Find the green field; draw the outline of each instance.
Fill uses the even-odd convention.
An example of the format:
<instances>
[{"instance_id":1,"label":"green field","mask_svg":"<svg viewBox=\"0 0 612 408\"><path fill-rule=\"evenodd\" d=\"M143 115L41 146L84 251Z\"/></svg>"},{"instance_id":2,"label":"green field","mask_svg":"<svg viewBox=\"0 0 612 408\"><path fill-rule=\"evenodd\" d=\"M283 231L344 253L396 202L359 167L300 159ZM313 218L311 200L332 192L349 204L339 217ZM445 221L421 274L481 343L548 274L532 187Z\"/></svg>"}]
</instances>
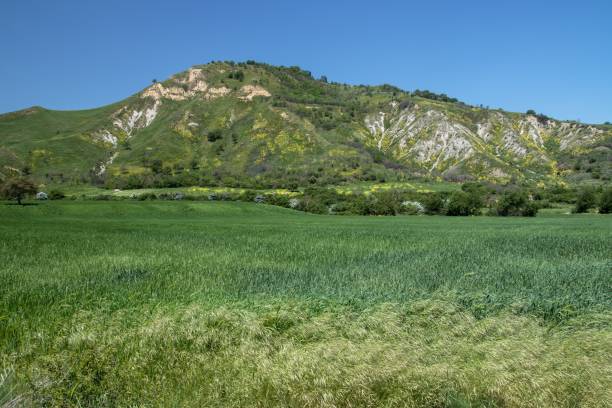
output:
<instances>
[{"instance_id":1,"label":"green field","mask_svg":"<svg viewBox=\"0 0 612 408\"><path fill-rule=\"evenodd\" d=\"M406 216L394 217L317 216L276 207L234 202L53 201L30 206L0 205L0 406L14 402L38 406L165 406L402 407L604 406L612 401L612 260L610 256L612 225L611 216L548 214L534 218Z\"/></svg>"}]
</instances>

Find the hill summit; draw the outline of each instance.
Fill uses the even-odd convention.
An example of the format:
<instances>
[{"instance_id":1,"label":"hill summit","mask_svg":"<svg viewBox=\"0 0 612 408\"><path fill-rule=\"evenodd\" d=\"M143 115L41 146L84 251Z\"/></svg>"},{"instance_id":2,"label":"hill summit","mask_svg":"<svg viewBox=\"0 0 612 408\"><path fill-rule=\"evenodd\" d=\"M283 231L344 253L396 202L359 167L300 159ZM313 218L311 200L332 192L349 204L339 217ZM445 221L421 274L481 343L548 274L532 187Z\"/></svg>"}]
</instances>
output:
<instances>
[{"instance_id":1,"label":"hill summit","mask_svg":"<svg viewBox=\"0 0 612 408\"><path fill-rule=\"evenodd\" d=\"M600 179L609 180L612 126L559 121L531 111L523 114L468 105L446 95L423 91L408 92L390 85L372 86L329 83L325 77L315 79L309 72L296 67L279 67L247 60L243 63L217 62L192 67L161 82L153 81L152 85L125 100L93 110L73 111L54 111L36 107L0 116L0 178L25 173L54 182L78 182L105 184L110 187L133 187L196 185L218 185L252 187L282 187L317 184L322 185L363 180L445 179L450 181L483 180L506 182L513 180L540 181Z\"/></svg>"}]
</instances>

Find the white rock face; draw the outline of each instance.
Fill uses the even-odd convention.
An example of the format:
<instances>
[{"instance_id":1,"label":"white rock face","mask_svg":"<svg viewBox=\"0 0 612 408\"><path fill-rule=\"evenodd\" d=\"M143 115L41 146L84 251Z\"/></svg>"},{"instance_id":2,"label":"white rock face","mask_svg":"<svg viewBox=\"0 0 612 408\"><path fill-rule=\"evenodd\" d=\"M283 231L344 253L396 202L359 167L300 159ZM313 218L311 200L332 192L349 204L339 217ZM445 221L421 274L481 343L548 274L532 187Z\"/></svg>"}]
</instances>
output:
<instances>
[{"instance_id":1,"label":"white rock face","mask_svg":"<svg viewBox=\"0 0 612 408\"><path fill-rule=\"evenodd\" d=\"M514 165L503 161L504 158L528 159L539 164L545 164L550 162L545 145L547 140L556 140L561 150L574 148L592 142L604 132L594 127L550 120L543 120L531 115L521 116L493 111L488 111L486 116L479 123L470 123L469 119L452 116L448 113L414 104L403 110L398 109L398 103L391 103L388 109L367 115L364 121L366 139L380 150L388 152L398 159L419 163L427 170L444 170L475 158L478 152L480 158L489 157L490 164L495 163ZM508 176L501 168L490 167L491 176L504 177Z\"/></svg>"},{"instance_id":2,"label":"white rock face","mask_svg":"<svg viewBox=\"0 0 612 408\"><path fill-rule=\"evenodd\" d=\"M155 101L154 105L151 107L146 109L145 112L145 127L148 127L153 121L156 117L158 112L159 107L162 103L159 101Z\"/></svg>"},{"instance_id":3,"label":"white rock face","mask_svg":"<svg viewBox=\"0 0 612 408\"><path fill-rule=\"evenodd\" d=\"M130 136L132 132L137 125L137 123L142 116L144 111L132 111L124 121L118 119L113 122L114 125L123 130Z\"/></svg>"},{"instance_id":4,"label":"white rock face","mask_svg":"<svg viewBox=\"0 0 612 408\"><path fill-rule=\"evenodd\" d=\"M470 131L465 126L451 121L444 113L432 110L419 113L407 109L401 112L380 112L366 117L365 125L374 139L376 146L382 150L400 149L399 157L410 157L420 163L435 166L441 161L452 160L462 160L472 155L474 150L470 138Z\"/></svg>"},{"instance_id":5,"label":"white rock face","mask_svg":"<svg viewBox=\"0 0 612 408\"><path fill-rule=\"evenodd\" d=\"M225 86L217 87L210 87L205 80L205 76L201 69L195 68L191 68L188 72L185 78L174 79L176 83L182 86L169 86L167 87L160 83L156 83L144 90L139 97L144 98L150 98L157 102L165 99L181 101L195 97L201 97L204 99L209 100L229 94L231 90Z\"/></svg>"},{"instance_id":6,"label":"white rock face","mask_svg":"<svg viewBox=\"0 0 612 408\"><path fill-rule=\"evenodd\" d=\"M373 115L365 117L365 124L368 129L373 136L377 139L377 145L378 149L382 149L382 144L385 137L385 126L384 122L385 116L385 112L378 112L378 114Z\"/></svg>"},{"instance_id":7,"label":"white rock face","mask_svg":"<svg viewBox=\"0 0 612 408\"><path fill-rule=\"evenodd\" d=\"M135 110L129 111L125 107L114 113L115 119L112 124L117 128L121 130L130 138L135 130L146 128L153 122L157 115L162 102L158 100L154 100L153 104L150 105L141 110Z\"/></svg>"},{"instance_id":8,"label":"white rock face","mask_svg":"<svg viewBox=\"0 0 612 408\"><path fill-rule=\"evenodd\" d=\"M109 166L111 165L116 158L118 154L116 151L106 162L100 164L96 172L97 175L100 176L104 174Z\"/></svg>"},{"instance_id":9,"label":"white rock face","mask_svg":"<svg viewBox=\"0 0 612 408\"><path fill-rule=\"evenodd\" d=\"M256 85L246 85L240 88L240 92L243 94L239 98L243 100L250 101L255 97L258 96L266 97L270 97L271 95L267 90L260 86Z\"/></svg>"},{"instance_id":10,"label":"white rock face","mask_svg":"<svg viewBox=\"0 0 612 408\"><path fill-rule=\"evenodd\" d=\"M221 86L216 88L212 87L203 95L204 99L210 100L213 99L227 95L231 92L231 90L225 86Z\"/></svg>"},{"instance_id":11,"label":"white rock face","mask_svg":"<svg viewBox=\"0 0 612 408\"><path fill-rule=\"evenodd\" d=\"M111 144L115 149L116 147L118 142L118 138L112 134L107 130L103 130L94 136L96 139L105 143Z\"/></svg>"}]
</instances>

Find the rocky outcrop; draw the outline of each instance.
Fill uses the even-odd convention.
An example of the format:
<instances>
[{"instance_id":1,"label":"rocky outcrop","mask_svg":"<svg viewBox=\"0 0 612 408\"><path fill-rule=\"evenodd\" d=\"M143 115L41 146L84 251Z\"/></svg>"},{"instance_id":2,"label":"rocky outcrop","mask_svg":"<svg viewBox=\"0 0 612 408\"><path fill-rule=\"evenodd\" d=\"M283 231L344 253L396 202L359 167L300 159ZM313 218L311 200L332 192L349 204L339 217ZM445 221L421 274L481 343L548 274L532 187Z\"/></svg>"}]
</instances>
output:
<instances>
[{"instance_id":1,"label":"rocky outcrop","mask_svg":"<svg viewBox=\"0 0 612 408\"><path fill-rule=\"evenodd\" d=\"M538 118L532 115L521 115L498 111L488 111L478 120L472 120L467 115L462 117L427 106L422 106L417 103L401 109L397 103L390 103L387 109L372 113L366 116L364 122L366 143L393 156L402 162L419 164L424 170L442 172L451 169L457 169L460 164L469 164L473 161L478 161L480 166L489 167L489 175L493 177L507 177L508 173L499 167L518 167L527 162L535 162L539 165L545 165L552 162L555 154L561 151L570 150L592 143L604 133L601 129L591 126ZM552 151L552 145L558 151Z\"/></svg>"}]
</instances>

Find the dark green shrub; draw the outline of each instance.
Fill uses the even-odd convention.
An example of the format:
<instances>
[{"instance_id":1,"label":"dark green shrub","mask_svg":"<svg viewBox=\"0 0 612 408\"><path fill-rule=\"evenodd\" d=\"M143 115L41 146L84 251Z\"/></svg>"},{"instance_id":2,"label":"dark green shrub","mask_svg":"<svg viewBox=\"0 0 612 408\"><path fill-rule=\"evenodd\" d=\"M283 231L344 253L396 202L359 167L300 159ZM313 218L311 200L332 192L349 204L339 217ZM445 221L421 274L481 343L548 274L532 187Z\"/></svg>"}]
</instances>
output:
<instances>
[{"instance_id":1,"label":"dark green shrub","mask_svg":"<svg viewBox=\"0 0 612 408\"><path fill-rule=\"evenodd\" d=\"M527 193L521 190L514 190L512 191L506 191L499 200L493 212L495 214L501 216L534 216L537 214L538 208L537 204L529 200Z\"/></svg>"},{"instance_id":2,"label":"dark green shrub","mask_svg":"<svg viewBox=\"0 0 612 408\"><path fill-rule=\"evenodd\" d=\"M265 197L265 202L272 205L284 207L289 207L289 198L287 195L281 194L267 194Z\"/></svg>"},{"instance_id":3,"label":"dark green shrub","mask_svg":"<svg viewBox=\"0 0 612 408\"><path fill-rule=\"evenodd\" d=\"M445 203L444 196L439 193L430 193L425 195L421 201L425 208L425 213L431 215L442 214L444 213Z\"/></svg>"},{"instance_id":4,"label":"dark green shrub","mask_svg":"<svg viewBox=\"0 0 612 408\"><path fill-rule=\"evenodd\" d=\"M521 216L532 217L536 216L539 209L538 204L532 201L528 201L524 207L521 213Z\"/></svg>"},{"instance_id":5,"label":"dark green shrub","mask_svg":"<svg viewBox=\"0 0 612 408\"><path fill-rule=\"evenodd\" d=\"M455 191L450 195L446 209L446 214L450 216L462 216L475 215L479 214L482 203L480 199L472 194L461 191Z\"/></svg>"},{"instance_id":6,"label":"dark green shrub","mask_svg":"<svg viewBox=\"0 0 612 408\"><path fill-rule=\"evenodd\" d=\"M254 201L255 197L257 197L258 193L257 191L251 190L246 190L240 194L239 200L242 201L246 202L250 202Z\"/></svg>"},{"instance_id":7,"label":"dark green shrub","mask_svg":"<svg viewBox=\"0 0 612 408\"><path fill-rule=\"evenodd\" d=\"M594 208L596 205L596 198L595 193L592 189L588 188L583 188L585 189L580 190L577 196L576 202L574 207L572 210L573 213L583 213L588 212L589 208Z\"/></svg>"},{"instance_id":8,"label":"dark green shrub","mask_svg":"<svg viewBox=\"0 0 612 408\"><path fill-rule=\"evenodd\" d=\"M307 212L319 214L328 214L328 207L320 201L314 197L310 196L305 196L300 202L297 209Z\"/></svg>"},{"instance_id":9,"label":"dark green shrub","mask_svg":"<svg viewBox=\"0 0 612 408\"><path fill-rule=\"evenodd\" d=\"M110 195L106 194L100 194L95 196L94 195L93 199L99 201L108 201L113 199L114 198Z\"/></svg>"},{"instance_id":10,"label":"dark green shrub","mask_svg":"<svg viewBox=\"0 0 612 408\"><path fill-rule=\"evenodd\" d=\"M49 192L49 199L52 200L60 200L64 198L65 198L65 194L61 191L56 189L54 189Z\"/></svg>"},{"instance_id":11,"label":"dark green shrub","mask_svg":"<svg viewBox=\"0 0 612 408\"><path fill-rule=\"evenodd\" d=\"M352 214L356 214L355 207L353 203L349 201L341 201L333 206L333 213L336 214L342 214L347 215Z\"/></svg>"},{"instance_id":12,"label":"dark green shrub","mask_svg":"<svg viewBox=\"0 0 612 408\"><path fill-rule=\"evenodd\" d=\"M208 133L207 138L209 142L214 142L221 139L223 135L221 130L213 130Z\"/></svg>"},{"instance_id":13,"label":"dark green shrub","mask_svg":"<svg viewBox=\"0 0 612 408\"><path fill-rule=\"evenodd\" d=\"M538 201L534 201L534 204L540 209L547 208L551 208L553 207L551 203L547 200L540 200Z\"/></svg>"},{"instance_id":14,"label":"dark green shrub","mask_svg":"<svg viewBox=\"0 0 612 408\"><path fill-rule=\"evenodd\" d=\"M606 188L602 193L599 202L599 213L602 214L610 214L612 211L612 188Z\"/></svg>"},{"instance_id":15,"label":"dark green shrub","mask_svg":"<svg viewBox=\"0 0 612 408\"><path fill-rule=\"evenodd\" d=\"M372 204L370 208L373 211L373 215L396 215L400 212L401 208L401 197L398 192L394 191L388 191L384 192L378 193L373 194L373 200Z\"/></svg>"},{"instance_id":16,"label":"dark green shrub","mask_svg":"<svg viewBox=\"0 0 612 408\"><path fill-rule=\"evenodd\" d=\"M154 200L158 198L156 194L152 193L144 193L137 196L137 200L141 201L150 200ZM170 199L168 198L170 197L166 198L164 199ZM161 194L160 197L161 199Z\"/></svg>"}]
</instances>

